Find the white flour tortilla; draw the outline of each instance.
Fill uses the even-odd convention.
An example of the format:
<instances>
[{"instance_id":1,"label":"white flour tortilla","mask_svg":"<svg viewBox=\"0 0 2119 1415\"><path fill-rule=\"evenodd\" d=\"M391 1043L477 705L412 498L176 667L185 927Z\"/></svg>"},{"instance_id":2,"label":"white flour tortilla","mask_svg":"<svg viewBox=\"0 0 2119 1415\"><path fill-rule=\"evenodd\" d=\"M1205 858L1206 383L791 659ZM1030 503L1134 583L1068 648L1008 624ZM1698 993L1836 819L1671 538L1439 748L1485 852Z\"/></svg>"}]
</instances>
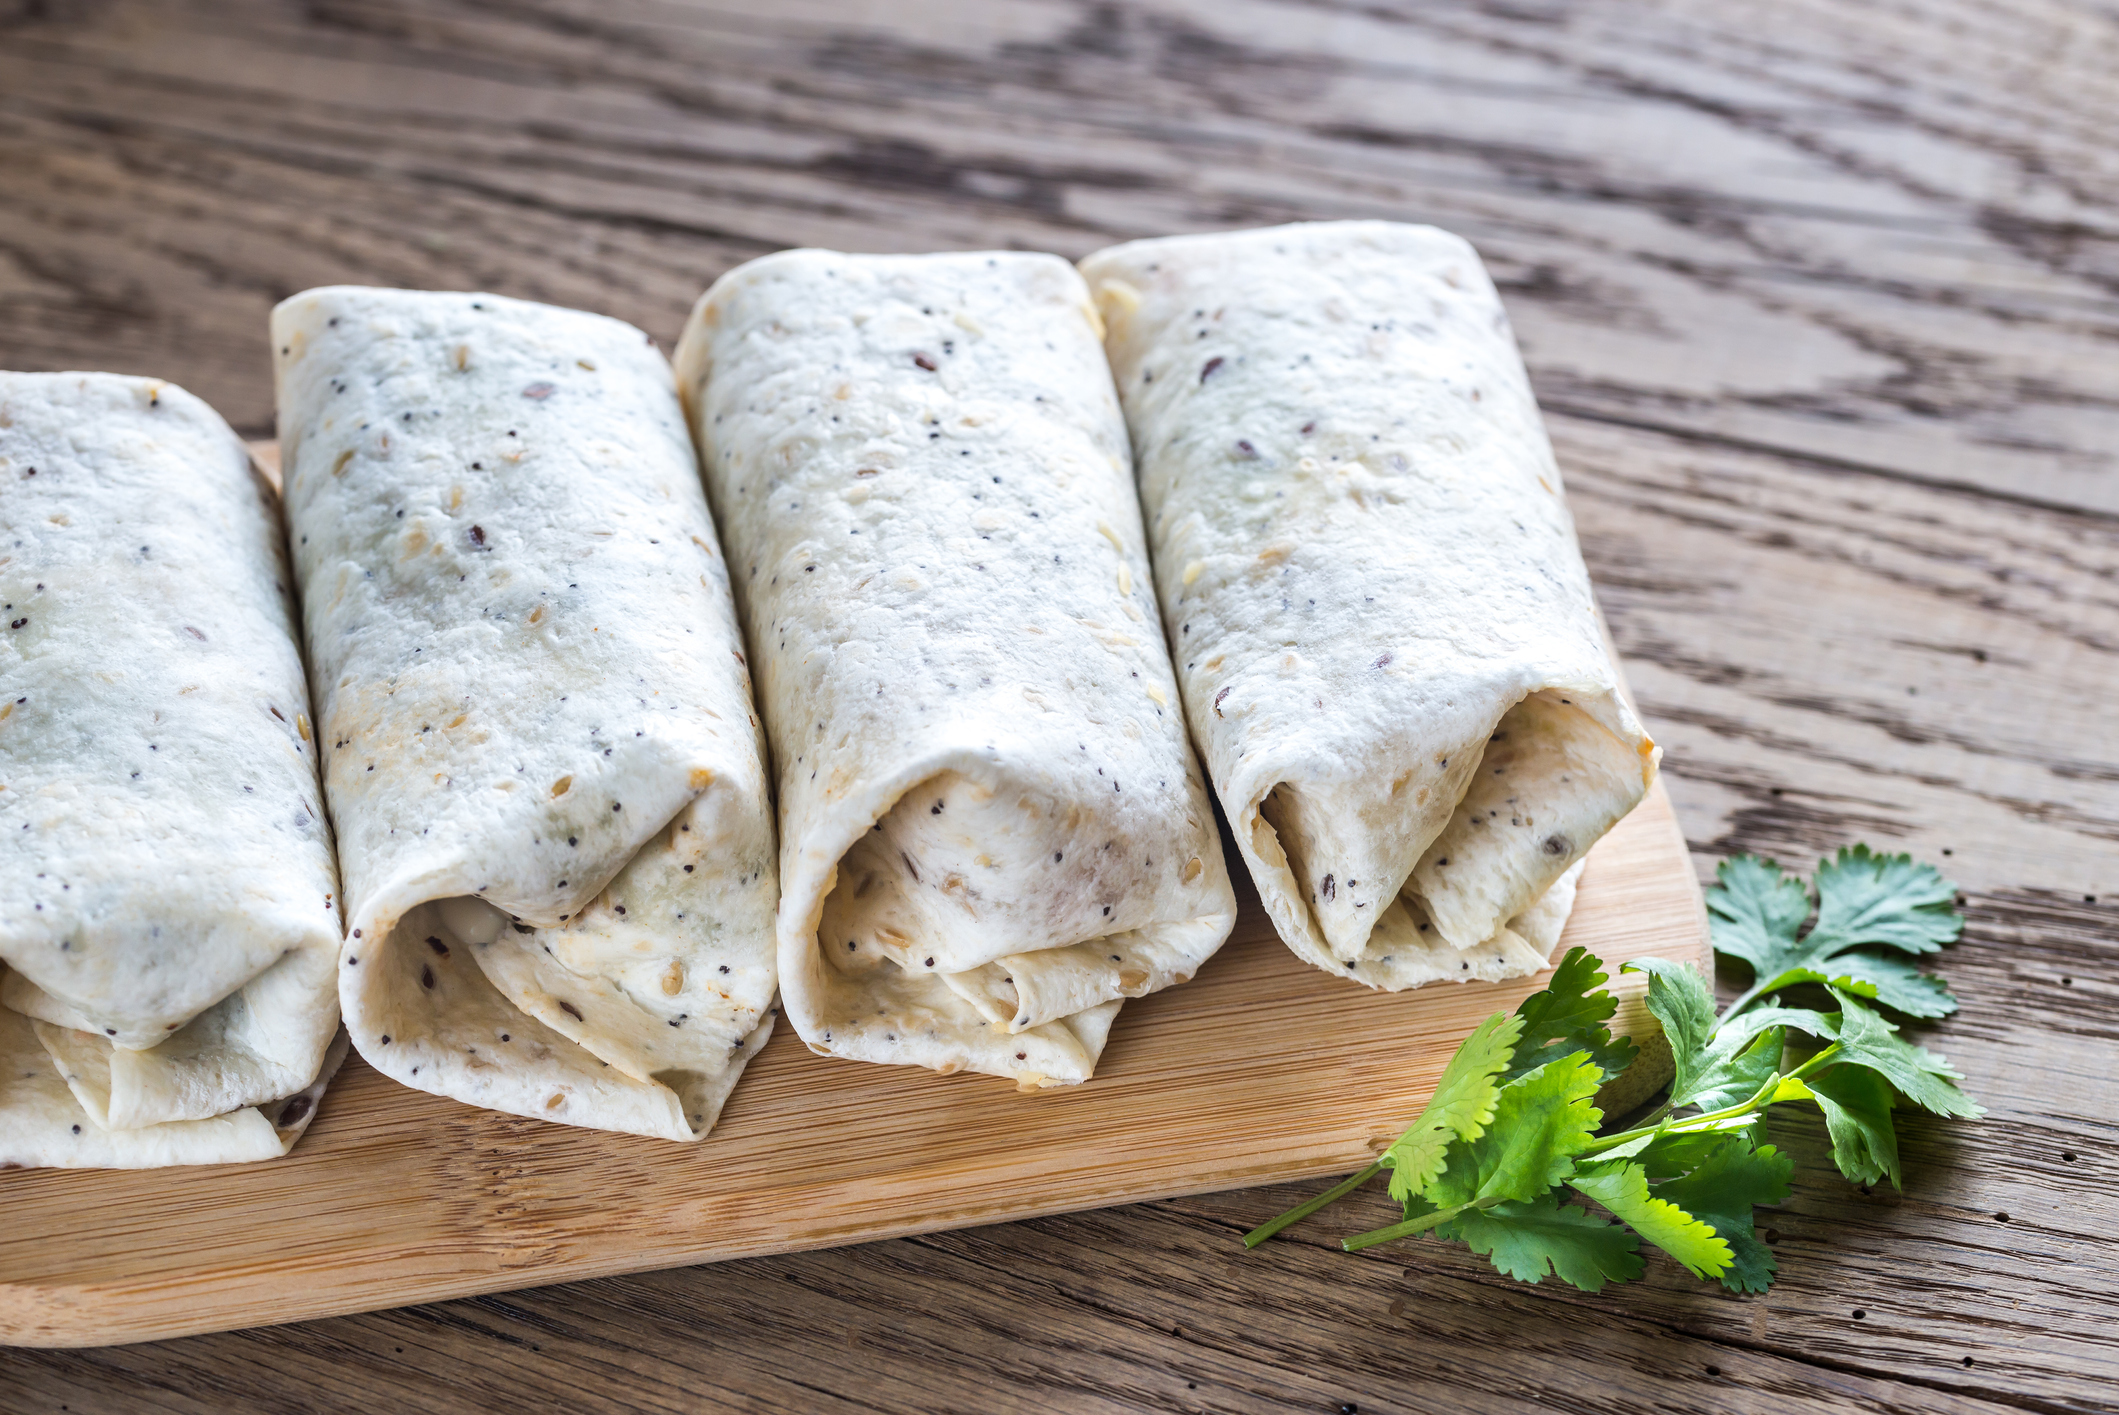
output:
<instances>
[{"instance_id":1,"label":"white flour tortilla","mask_svg":"<svg viewBox=\"0 0 2119 1415\"><path fill-rule=\"evenodd\" d=\"M1155 610L1122 423L1079 276L1057 257L1012 254L879 257L794 250L752 262L722 277L697 305L676 356L759 667L760 698L779 762L783 890L778 929L783 997L800 1034L818 1053L1011 1077L1026 1089L1086 1080L1122 1001L1190 978L1228 935L1235 909L1209 803L1186 739Z\"/></svg>"},{"instance_id":2,"label":"white flour tortilla","mask_svg":"<svg viewBox=\"0 0 2119 1415\"><path fill-rule=\"evenodd\" d=\"M1107 347L1133 435L1162 602L1192 725L1239 843L1278 931L1303 959L1391 991L1445 978L1503 979L1543 967L1572 898L1574 865L1648 789L1657 754L1620 690L1543 427L1498 297L1470 245L1435 228L1349 221L1137 242L1095 253L1082 264L1108 328Z\"/></svg>"},{"instance_id":3,"label":"white flour tortilla","mask_svg":"<svg viewBox=\"0 0 2119 1415\"><path fill-rule=\"evenodd\" d=\"M263 1159L285 1152L314 1108L313 1094L294 1125L272 1123L318 1080L338 1023L334 968L339 932L336 871L320 798L308 705L276 509L238 438L206 404L168 383L110 374L0 374L0 839L0 1165L140 1166Z\"/></svg>"},{"instance_id":4,"label":"white flour tortilla","mask_svg":"<svg viewBox=\"0 0 2119 1415\"><path fill-rule=\"evenodd\" d=\"M775 868L762 748L724 571L668 365L639 329L599 316L489 296L333 287L284 301L273 314L282 455L333 809L350 908L340 987L353 1043L376 1069L414 1087L514 1114L683 1141L702 1137L772 1024Z\"/></svg>"}]
</instances>

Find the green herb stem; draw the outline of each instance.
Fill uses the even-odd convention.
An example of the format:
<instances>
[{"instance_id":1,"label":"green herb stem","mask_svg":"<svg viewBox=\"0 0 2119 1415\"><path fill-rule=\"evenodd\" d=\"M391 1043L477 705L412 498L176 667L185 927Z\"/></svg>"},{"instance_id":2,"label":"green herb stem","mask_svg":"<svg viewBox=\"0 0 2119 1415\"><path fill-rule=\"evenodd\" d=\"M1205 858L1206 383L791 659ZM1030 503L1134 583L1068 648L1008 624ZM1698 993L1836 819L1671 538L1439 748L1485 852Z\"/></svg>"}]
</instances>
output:
<instances>
[{"instance_id":1,"label":"green herb stem","mask_svg":"<svg viewBox=\"0 0 2119 1415\"><path fill-rule=\"evenodd\" d=\"M1356 1252L1401 1238L1417 1235L1448 1221L1470 1207L1484 1207L1476 1202L1440 1209L1384 1228L1363 1233L1343 1240L1344 1251Z\"/></svg>"},{"instance_id":2,"label":"green herb stem","mask_svg":"<svg viewBox=\"0 0 2119 1415\"><path fill-rule=\"evenodd\" d=\"M1246 1249L1254 1249L1284 1229L1350 1193L1380 1172L1383 1166L1378 1161L1321 1194L1272 1219L1246 1234L1242 1240Z\"/></svg>"},{"instance_id":3,"label":"green herb stem","mask_svg":"<svg viewBox=\"0 0 2119 1415\"><path fill-rule=\"evenodd\" d=\"M1598 1138L1579 1153L1593 1155L1655 1133L1683 1134L1712 1128L1719 1122L1741 1116L1764 1105L1783 1082L1792 1079L1804 1079L1836 1060L1841 1047L1835 1042L1791 1072L1774 1074L1749 1099L1723 1109L1673 1121L1667 1119Z\"/></svg>"}]
</instances>

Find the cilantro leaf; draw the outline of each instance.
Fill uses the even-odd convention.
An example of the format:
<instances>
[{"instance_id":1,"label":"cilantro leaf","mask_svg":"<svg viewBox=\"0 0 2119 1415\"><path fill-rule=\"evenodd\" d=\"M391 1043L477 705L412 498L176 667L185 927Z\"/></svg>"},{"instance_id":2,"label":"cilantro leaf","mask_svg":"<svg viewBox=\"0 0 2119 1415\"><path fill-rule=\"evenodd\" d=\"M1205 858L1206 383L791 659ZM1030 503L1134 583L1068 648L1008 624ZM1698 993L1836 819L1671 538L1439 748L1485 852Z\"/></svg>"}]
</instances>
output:
<instances>
[{"instance_id":1,"label":"cilantro leaf","mask_svg":"<svg viewBox=\"0 0 2119 1415\"><path fill-rule=\"evenodd\" d=\"M1707 900L1716 949L1749 963L1754 983L1731 1010L1738 1011L1753 998L1804 983L1829 984L1867 996L1910 1016L1937 1017L1953 1012L1958 1004L1943 982L1888 951L1929 954L1960 935L1963 923L1952 907L1955 887L1931 866L1915 863L1906 855L1881 855L1859 845L1845 848L1816 871L1818 919L1807 935L1797 938L1811 903L1805 886L1773 862L1748 855L1725 860Z\"/></svg>"},{"instance_id":2,"label":"cilantro leaf","mask_svg":"<svg viewBox=\"0 0 2119 1415\"><path fill-rule=\"evenodd\" d=\"M1710 1112L1747 1101L1759 1092L1778 1071L1786 1043L1785 1028L1768 1026L1747 1042L1740 1033L1717 1034L1701 1056L1705 1063L1682 1089L1674 1085L1670 1097L1672 1107L1691 1105Z\"/></svg>"},{"instance_id":3,"label":"cilantro leaf","mask_svg":"<svg viewBox=\"0 0 2119 1415\"><path fill-rule=\"evenodd\" d=\"M1678 1105L1712 1063L1705 1050L1715 1029L1715 1009L1712 995L1702 974L1689 965L1656 958L1640 958L1622 965L1622 971L1647 973L1650 981L1645 1006L1659 1021L1672 1051L1675 1073L1671 1088L1671 1104Z\"/></svg>"},{"instance_id":4,"label":"cilantro leaf","mask_svg":"<svg viewBox=\"0 0 2119 1415\"><path fill-rule=\"evenodd\" d=\"M1786 874L1775 861L1743 853L1724 860L1717 870L1717 887L1706 892L1714 949L1749 963L1759 978L1775 975L1787 965L1784 958L1811 911L1810 894L1799 878Z\"/></svg>"},{"instance_id":5,"label":"cilantro leaf","mask_svg":"<svg viewBox=\"0 0 2119 1415\"><path fill-rule=\"evenodd\" d=\"M1604 1206L1644 1238L1670 1254L1697 1277L1720 1277L1732 1264L1732 1248L1712 1225L1685 1211L1679 1204L1650 1193L1644 1168L1636 1163L1621 1161L1594 1165L1574 1174L1568 1182L1577 1190ZM1665 1192L1677 1180L1658 1187Z\"/></svg>"},{"instance_id":6,"label":"cilantro leaf","mask_svg":"<svg viewBox=\"0 0 2119 1415\"><path fill-rule=\"evenodd\" d=\"M1865 1066L1839 1064L1808 1080L1783 1083L1797 1089L1793 1098L1812 1098L1822 1111L1833 1145L1833 1159L1841 1174L1858 1184L1874 1184L1887 1176L1895 1188L1902 1188L1899 1158L1892 1115L1895 1099L1891 1088L1879 1073Z\"/></svg>"},{"instance_id":7,"label":"cilantro leaf","mask_svg":"<svg viewBox=\"0 0 2119 1415\"><path fill-rule=\"evenodd\" d=\"M1954 910L1955 886L1932 866L1915 863L1908 854L1881 855L1862 845L1843 847L1830 862L1820 863L1815 876L1819 902L1818 919L1806 942L1816 949L1830 950L1863 945L1881 945L1916 954L1932 953L1961 936L1963 921Z\"/></svg>"},{"instance_id":8,"label":"cilantro leaf","mask_svg":"<svg viewBox=\"0 0 2119 1415\"><path fill-rule=\"evenodd\" d=\"M1496 1078L1509 1068L1523 1029L1522 1017L1495 1013L1478 1026L1452 1056L1427 1106L1402 1136L1379 1159L1390 1170L1389 1193L1401 1202L1425 1189L1442 1169L1451 1140L1476 1140L1494 1118L1500 1083Z\"/></svg>"},{"instance_id":9,"label":"cilantro leaf","mask_svg":"<svg viewBox=\"0 0 2119 1415\"><path fill-rule=\"evenodd\" d=\"M1754 1006L1741 1013L1724 1019L1715 1032L1715 1045L1734 1045L1770 1028L1779 1027L1826 1040L1837 1039L1840 1026L1840 1014L1819 1012L1814 1010L1770 1005L1762 1007Z\"/></svg>"},{"instance_id":10,"label":"cilantro leaf","mask_svg":"<svg viewBox=\"0 0 2119 1415\"><path fill-rule=\"evenodd\" d=\"M1625 1070L1638 1053L1628 1038L1613 1039L1606 1025L1617 1010L1617 999L1602 989L1609 976L1602 972L1600 959L1576 946L1563 958L1546 987L1527 996L1515 1011L1523 1024L1520 1042L1506 1077L1510 1081L1549 1062L1578 1051L1586 1052L1608 1080Z\"/></svg>"},{"instance_id":11,"label":"cilantro leaf","mask_svg":"<svg viewBox=\"0 0 2119 1415\"><path fill-rule=\"evenodd\" d=\"M1706 1130L1668 1133L1655 1137L1631 1155L1643 1168L1651 1180L1667 1179L1687 1172L1701 1165L1727 1137L1730 1131L1748 1131L1758 1124L1760 1114L1753 1112L1746 1116L1740 1116ZM1608 1152L1610 1158L1620 1157L1617 1151Z\"/></svg>"},{"instance_id":12,"label":"cilantro leaf","mask_svg":"<svg viewBox=\"0 0 2119 1415\"><path fill-rule=\"evenodd\" d=\"M1598 1292L1609 1281L1626 1282L1639 1276L1644 1268L1635 1237L1624 1226L1608 1223L1578 1206L1560 1204L1556 1193L1549 1191L1531 1201L1502 1203L1486 1209L1469 1209L1449 1223L1450 1235L1491 1261L1496 1270L1519 1281L1536 1283L1549 1273L1585 1291Z\"/></svg>"},{"instance_id":13,"label":"cilantro leaf","mask_svg":"<svg viewBox=\"0 0 2119 1415\"><path fill-rule=\"evenodd\" d=\"M1963 1078L1942 1057L1896 1037L1897 1028L1848 993L1834 991L1843 1008L1837 1045L1841 1064L1851 1063L1871 1068L1910 1102L1937 1115L1971 1118L1984 1114L1984 1110L1954 1084Z\"/></svg>"},{"instance_id":14,"label":"cilantro leaf","mask_svg":"<svg viewBox=\"0 0 2119 1415\"><path fill-rule=\"evenodd\" d=\"M1690 1173L1657 1185L1656 1194L1710 1225L1728 1247L1732 1258L1720 1277L1724 1286L1735 1292L1764 1292L1778 1268L1771 1251L1755 1234L1754 1205L1780 1203L1789 1196L1793 1161L1768 1144L1754 1149L1743 1136L1728 1136Z\"/></svg>"},{"instance_id":15,"label":"cilantro leaf","mask_svg":"<svg viewBox=\"0 0 2119 1415\"><path fill-rule=\"evenodd\" d=\"M1602 1080L1602 1072L1583 1052L1546 1064L1503 1087L1495 1104L1493 1122L1479 1138L1450 1146L1444 1170L1424 1189L1426 1198L1439 1207L1498 1200L1531 1201L1569 1176L1574 1158L1588 1144L1603 1115L1590 1101Z\"/></svg>"}]
</instances>

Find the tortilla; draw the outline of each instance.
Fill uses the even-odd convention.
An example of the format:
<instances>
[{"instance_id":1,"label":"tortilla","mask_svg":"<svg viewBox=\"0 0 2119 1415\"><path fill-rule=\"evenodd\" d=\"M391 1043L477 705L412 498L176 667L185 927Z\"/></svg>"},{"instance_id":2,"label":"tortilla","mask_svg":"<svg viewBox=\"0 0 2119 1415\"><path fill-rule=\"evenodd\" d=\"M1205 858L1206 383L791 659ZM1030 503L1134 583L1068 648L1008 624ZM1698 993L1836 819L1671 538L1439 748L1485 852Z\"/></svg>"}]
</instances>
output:
<instances>
[{"instance_id":1,"label":"tortilla","mask_svg":"<svg viewBox=\"0 0 2119 1415\"><path fill-rule=\"evenodd\" d=\"M0 376L0 779L0 1166L144 1166L265 1159L286 1152L313 1111L339 1021L334 974L340 930L335 865L317 777L308 703L276 508L235 433L201 400L158 380L86 372Z\"/></svg>"},{"instance_id":2,"label":"tortilla","mask_svg":"<svg viewBox=\"0 0 2119 1415\"><path fill-rule=\"evenodd\" d=\"M1186 738L1155 608L1122 423L1080 278L1057 257L1009 253L890 257L793 250L727 273L697 303L676 358L757 663L762 707L779 767L782 897L777 925L784 1004L800 1035L819 1054L1007 1076L1027 1090L1087 1080L1122 1002L1189 979L1229 934L1235 907L1208 799Z\"/></svg>"},{"instance_id":3,"label":"tortilla","mask_svg":"<svg viewBox=\"0 0 2119 1415\"><path fill-rule=\"evenodd\" d=\"M1186 710L1241 850L1280 935L1301 958L1381 990L1439 980L1520 976L1545 965L1572 897L1573 871L1594 843L1645 794L1658 754L1623 693L1563 498L1562 483L1500 301L1472 247L1439 229L1348 221L1135 242L1093 254L1082 265L1108 327L1107 347L1133 437L1165 621L1176 650Z\"/></svg>"},{"instance_id":4,"label":"tortilla","mask_svg":"<svg viewBox=\"0 0 2119 1415\"><path fill-rule=\"evenodd\" d=\"M599 316L491 296L333 287L296 295L273 312L283 468L351 928L341 960L341 995L354 1044L376 1069L416 1088L513 1114L688 1142L704 1135L773 1022L773 835L759 732L721 558L667 363L639 329Z\"/></svg>"}]
</instances>

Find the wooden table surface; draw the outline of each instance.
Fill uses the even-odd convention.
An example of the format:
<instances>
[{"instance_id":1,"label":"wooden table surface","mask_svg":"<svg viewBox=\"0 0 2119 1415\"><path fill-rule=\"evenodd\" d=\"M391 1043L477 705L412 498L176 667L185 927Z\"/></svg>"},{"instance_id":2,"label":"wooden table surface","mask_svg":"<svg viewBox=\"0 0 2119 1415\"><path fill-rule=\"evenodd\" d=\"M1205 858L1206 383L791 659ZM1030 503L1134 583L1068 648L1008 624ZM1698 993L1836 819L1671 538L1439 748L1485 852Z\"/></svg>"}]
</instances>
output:
<instances>
[{"instance_id":1,"label":"wooden table surface","mask_svg":"<svg viewBox=\"0 0 2119 1415\"><path fill-rule=\"evenodd\" d=\"M2119 1408L2119 725L2119 81L2119 12L2088 0L1162 0L1133 4L1061 0L308 0L0 0L0 366L153 372L188 385L253 437L271 429L265 311L304 286L341 281L498 291L612 312L670 342L698 291L729 264L790 243L885 251L1011 245L1075 254L1138 235L1356 214L1438 222L1480 245L1510 306L1568 478L1586 552L1702 873L1737 849L1799 862L1854 838L1935 859L1962 884L1971 923L1945 965L1965 1010L1924 1039L1956 1060L1993 1114L1974 1125L1904 1121L1907 1189L1862 1191L1833 1172L1817 1123L1775 1119L1799 1163L1794 1198L1765 1217L1783 1276L1762 1299L1704 1288L1659 1258L1643 1282L1593 1295L1508 1282L1462 1250L1418 1241L1347 1257L1329 1239L1386 1220L1374 1193L1250 1256L1236 1235L1304 1194L1289 1186L131 1348L0 1353L0 1409L12 1411L908 1410L2090 1410Z\"/></svg>"}]
</instances>

